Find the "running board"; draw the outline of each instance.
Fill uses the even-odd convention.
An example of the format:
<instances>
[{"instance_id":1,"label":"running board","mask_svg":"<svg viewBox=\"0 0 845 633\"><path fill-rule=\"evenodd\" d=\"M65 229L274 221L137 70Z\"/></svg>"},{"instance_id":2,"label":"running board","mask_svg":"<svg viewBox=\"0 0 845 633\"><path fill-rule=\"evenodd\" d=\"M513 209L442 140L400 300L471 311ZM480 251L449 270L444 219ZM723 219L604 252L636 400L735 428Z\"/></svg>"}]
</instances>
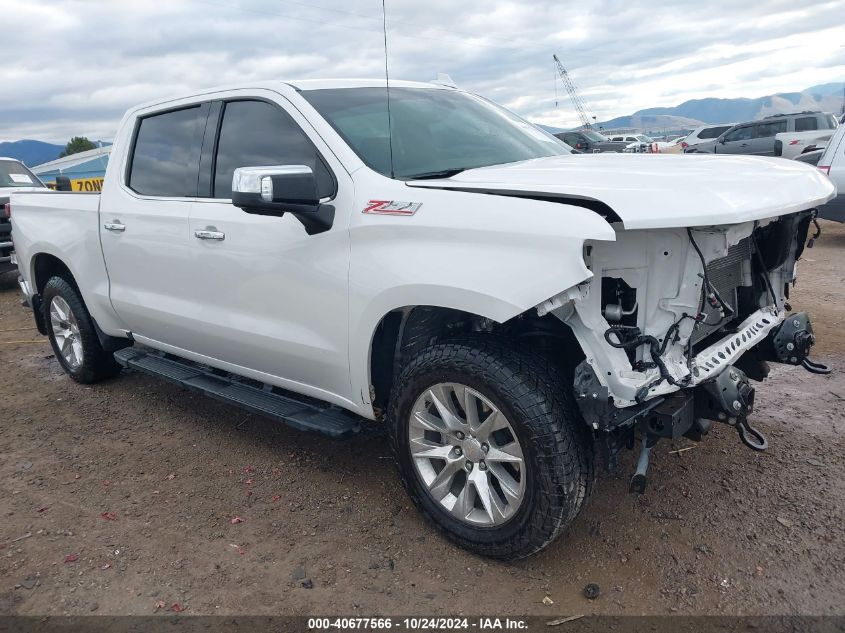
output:
<instances>
[{"instance_id":1,"label":"running board","mask_svg":"<svg viewBox=\"0 0 845 633\"><path fill-rule=\"evenodd\" d=\"M305 401L297 399L294 395L284 395L270 385L256 387L241 381L229 374L219 372L206 366L172 356L130 346L114 353L115 360L124 367L159 377L191 390L197 391L216 399L265 416L279 420L296 429L321 433L334 438L344 438L360 431L360 418L342 409L314 400Z\"/></svg>"}]
</instances>

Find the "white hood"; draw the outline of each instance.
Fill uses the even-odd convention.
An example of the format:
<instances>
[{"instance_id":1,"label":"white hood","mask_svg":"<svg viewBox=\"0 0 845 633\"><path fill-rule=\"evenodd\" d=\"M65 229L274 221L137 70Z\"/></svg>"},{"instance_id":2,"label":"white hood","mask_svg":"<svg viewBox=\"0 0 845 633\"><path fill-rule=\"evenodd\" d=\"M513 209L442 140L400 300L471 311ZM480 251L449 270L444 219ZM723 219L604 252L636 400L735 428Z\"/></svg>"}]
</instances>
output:
<instances>
[{"instance_id":1,"label":"white hood","mask_svg":"<svg viewBox=\"0 0 845 633\"><path fill-rule=\"evenodd\" d=\"M644 229L731 224L773 217L817 207L833 197L837 191L830 180L812 166L779 158L715 155L678 155L601 153L553 157L467 170L449 179L409 181L408 186L486 191L560 195L598 200L604 203L618 215L626 229Z\"/></svg>"}]
</instances>

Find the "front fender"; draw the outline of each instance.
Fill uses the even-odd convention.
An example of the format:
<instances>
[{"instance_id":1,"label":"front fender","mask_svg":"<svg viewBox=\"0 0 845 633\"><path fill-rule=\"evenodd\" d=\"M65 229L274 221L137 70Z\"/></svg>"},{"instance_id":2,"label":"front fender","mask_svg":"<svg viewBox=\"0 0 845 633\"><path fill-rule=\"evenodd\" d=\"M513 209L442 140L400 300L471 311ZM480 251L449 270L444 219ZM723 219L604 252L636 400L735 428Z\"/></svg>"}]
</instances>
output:
<instances>
[{"instance_id":1,"label":"front fender","mask_svg":"<svg viewBox=\"0 0 845 633\"><path fill-rule=\"evenodd\" d=\"M374 331L386 313L409 306L428 305L460 310L502 323L592 276L583 259L584 240L615 241L615 231L601 216L587 209L559 203L437 190L416 190L410 195L423 204L414 216L380 216L361 214L352 218L351 233L350 298L350 362L353 393L361 393L365 406L369 401L369 353Z\"/></svg>"}]
</instances>

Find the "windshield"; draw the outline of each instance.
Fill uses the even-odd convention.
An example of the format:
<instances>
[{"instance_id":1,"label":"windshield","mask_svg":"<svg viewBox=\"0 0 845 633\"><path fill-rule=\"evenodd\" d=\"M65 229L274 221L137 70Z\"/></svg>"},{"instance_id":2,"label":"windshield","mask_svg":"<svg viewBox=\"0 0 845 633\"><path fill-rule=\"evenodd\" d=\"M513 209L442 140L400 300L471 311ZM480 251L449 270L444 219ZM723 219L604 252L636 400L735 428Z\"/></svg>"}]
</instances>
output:
<instances>
[{"instance_id":1,"label":"windshield","mask_svg":"<svg viewBox=\"0 0 845 633\"><path fill-rule=\"evenodd\" d=\"M0 160L0 188L4 187L8 188L13 187L42 187L43 185L34 174L27 169L24 165L17 161L9 160Z\"/></svg>"},{"instance_id":2,"label":"windshield","mask_svg":"<svg viewBox=\"0 0 845 633\"><path fill-rule=\"evenodd\" d=\"M648 136L644 135L638 135L634 137L639 141L645 143L650 143L654 142L653 139Z\"/></svg>"},{"instance_id":3,"label":"windshield","mask_svg":"<svg viewBox=\"0 0 845 633\"><path fill-rule=\"evenodd\" d=\"M604 142L608 141L608 138L597 132L590 130L584 130L580 132L590 140L594 142Z\"/></svg>"},{"instance_id":4,"label":"windshield","mask_svg":"<svg viewBox=\"0 0 845 633\"><path fill-rule=\"evenodd\" d=\"M445 176L467 169L571 153L570 147L552 135L532 125L506 110L480 97L456 90L399 87L390 89L390 115L392 135L389 139L386 93L384 87L323 89L301 91L302 95L331 125L369 167L386 176L391 176L391 143L394 177L400 179Z\"/></svg>"}]
</instances>

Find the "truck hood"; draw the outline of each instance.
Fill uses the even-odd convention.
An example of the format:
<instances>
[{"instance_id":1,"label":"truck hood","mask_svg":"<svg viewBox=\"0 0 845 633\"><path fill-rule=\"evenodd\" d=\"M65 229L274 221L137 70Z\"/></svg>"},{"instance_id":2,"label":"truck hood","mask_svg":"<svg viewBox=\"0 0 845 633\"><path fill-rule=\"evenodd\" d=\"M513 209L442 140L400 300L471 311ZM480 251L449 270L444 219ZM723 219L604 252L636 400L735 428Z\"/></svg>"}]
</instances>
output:
<instances>
[{"instance_id":1,"label":"truck hood","mask_svg":"<svg viewBox=\"0 0 845 633\"><path fill-rule=\"evenodd\" d=\"M742 156L710 155L610 154L602 153L551 157L468 170L448 179L408 181L407 186L446 189L519 197L548 198L594 208L595 200L610 208L609 221L620 220L625 229L645 229L732 224L773 217L813 208L825 203L836 194L835 187L828 178L812 166L785 159Z\"/></svg>"}]
</instances>

